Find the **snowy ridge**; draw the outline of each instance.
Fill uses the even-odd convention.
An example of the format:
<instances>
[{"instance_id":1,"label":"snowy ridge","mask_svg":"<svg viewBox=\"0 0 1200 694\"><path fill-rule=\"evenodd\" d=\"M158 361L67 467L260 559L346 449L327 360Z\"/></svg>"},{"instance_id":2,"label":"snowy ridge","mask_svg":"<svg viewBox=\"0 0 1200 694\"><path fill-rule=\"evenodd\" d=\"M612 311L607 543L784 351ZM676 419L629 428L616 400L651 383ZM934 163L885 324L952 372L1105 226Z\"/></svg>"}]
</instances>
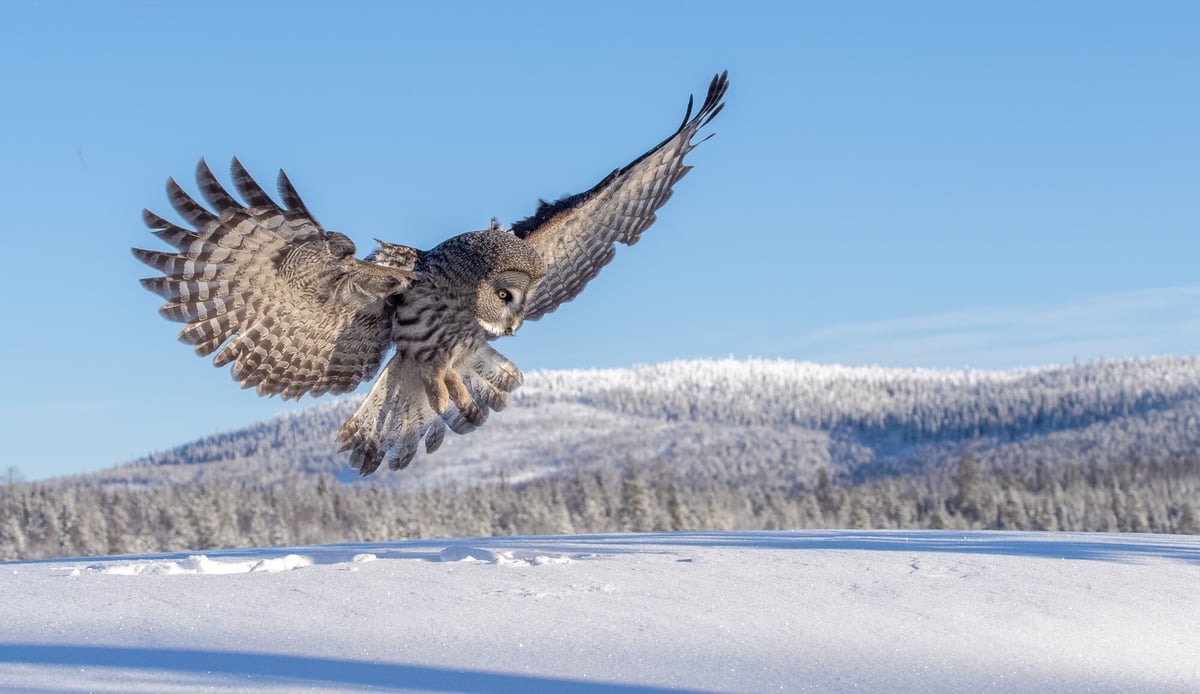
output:
<instances>
[{"instance_id":1,"label":"snowy ridge","mask_svg":"<svg viewBox=\"0 0 1200 694\"><path fill-rule=\"evenodd\" d=\"M1044 462L1075 463L1085 456L1124 459L1148 453L1189 453L1200 449L1200 357L1157 357L1005 371L892 369L760 360L697 360L621 369L533 372L509 406L471 436L450 436L436 456L419 455L408 471L376 475L378 482L411 489L494 480L502 475L514 482L567 472L617 468L631 463L669 467L681 476L710 477L732 468L809 480L819 467L859 478L902 466L907 469L944 465L967 449L996 464L1016 464L1035 455ZM347 482L357 479L334 449L332 433L358 401L346 396L237 431L215 435L91 477L92 481L147 484L201 480L212 476L266 483L309 475L334 475Z\"/></svg>"},{"instance_id":2,"label":"snowy ridge","mask_svg":"<svg viewBox=\"0 0 1200 694\"><path fill-rule=\"evenodd\" d=\"M1200 396L1200 357L1116 360L1083 365L1015 369L1003 371L911 369L833 366L782 360L691 360L625 369L535 372L518 393L519 400L530 404L568 400L582 401L613 409L647 414L656 408L701 419L727 419L730 415L720 408L733 406L736 416L755 421L798 424L811 427L835 426L858 423L911 422L922 428L937 429L936 415L953 418L955 412L979 411L975 418L982 423L989 413L1002 422L1006 416L1030 419L1041 416L1129 411Z\"/></svg>"}]
</instances>

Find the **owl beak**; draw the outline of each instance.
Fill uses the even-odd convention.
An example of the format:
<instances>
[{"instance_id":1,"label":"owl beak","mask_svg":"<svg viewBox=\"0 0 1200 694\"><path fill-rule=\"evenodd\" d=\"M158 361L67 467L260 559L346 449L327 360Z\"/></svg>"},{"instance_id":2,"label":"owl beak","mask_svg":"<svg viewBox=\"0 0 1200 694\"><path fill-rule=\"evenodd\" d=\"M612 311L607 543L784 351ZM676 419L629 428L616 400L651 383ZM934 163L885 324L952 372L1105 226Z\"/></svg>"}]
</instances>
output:
<instances>
[{"instance_id":1,"label":"owl beak","mask_svg":"<svg viewBox=\"0 0 1200 694\"><path fill-rule=\"evenodd\" d=\"M520 318L513 318L508 324L505 334L509 336L513 336L516 332L520 326L522 321Z\"/></svg>"}]
</instances>

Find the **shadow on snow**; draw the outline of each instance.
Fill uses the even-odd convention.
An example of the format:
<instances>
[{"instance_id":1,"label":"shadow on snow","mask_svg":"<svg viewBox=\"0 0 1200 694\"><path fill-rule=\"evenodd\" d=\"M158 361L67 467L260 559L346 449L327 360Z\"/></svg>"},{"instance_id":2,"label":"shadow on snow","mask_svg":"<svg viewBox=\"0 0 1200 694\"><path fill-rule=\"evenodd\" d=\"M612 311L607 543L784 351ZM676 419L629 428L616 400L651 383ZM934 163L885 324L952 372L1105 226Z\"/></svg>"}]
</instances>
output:
<instances>
[{"instance_id":1,"label":"shadow on snow","mask_svg":"<svg viewBox=\"0 0 1200 694\"><path fill-rule=\"evenodd\" d=\"M460 547L489 549L496 552L513 551L528 556L557 555L586 560L601 555L642 554L671 554L688 548L701 547L776 550L924 552L1019 556L1037 558L1125 562L1129 563L1166 559L1200 564L1200 537L1106 533L985 531L881 530L806 530L800 531L704 532L672 532L547 536L504 536L468 538L407 540L388 542L290 547L215 549L190 552L84 558L59 558L21 562L31 564L97 562L97 566L124 561L178 561L200 553L217 560L264 559L294 553L309 557L315 565L348 563L358 554L374 554L379 559L404 559L435 562L447 560L445 549Z\"/></svg>"},{"instance_id":2,"label":"shadow on snow","mask_svg":"<svg viewBox=\"0 0 1200 694\"><path fill-rule=\"evenodd\" d=\"M655 694L669 692L696 691L482 671L459 670L425 666L275 654L184 649L130 648L105 646L0 644L0 663L84 667L125 668L147 671L250 677L277 681L280 685L312 686L324 683L333 686L366 687L394 691L418 690L437 692L526 692L533 691L599 694Z\"/></svg>"},{"instance_id":3,"label":"shadow on snow","mask_svg":"<svg viewBox=\"0 0 1200 694\"><path fill-rule=\"evenodd\" d=\"M1087 533L978 531L899 531L807 530L803 531L654 533L617 535L588 535L564 537L488 538L476 541L508 548L532 550L542 547L562 552L583 551L610 553L663 550L691 547L716 547L775 550L925 552L1019 556L1038 558L1130 562L1164 559L1200 564L1200 538L1189 536L1133 535Z\"/></svg>"}]
</instances>

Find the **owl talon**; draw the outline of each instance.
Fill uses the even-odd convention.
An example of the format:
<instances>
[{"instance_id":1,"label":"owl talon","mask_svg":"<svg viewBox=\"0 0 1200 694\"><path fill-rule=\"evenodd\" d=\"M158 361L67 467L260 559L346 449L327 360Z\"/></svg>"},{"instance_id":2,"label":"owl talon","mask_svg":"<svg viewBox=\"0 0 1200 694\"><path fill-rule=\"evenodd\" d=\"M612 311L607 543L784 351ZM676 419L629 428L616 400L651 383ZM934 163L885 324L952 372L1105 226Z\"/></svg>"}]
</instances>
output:
<instances>
[{"instance_id":1,"label":"owl talon","mask_svg":"<svg viewBox=\"0 0 1200 694\"><path fill-rule=\"evenodd\" d=\"M454 404L466 420L472 424L478 426L484 422L486 416L467 389L460 375L454 369L447 369L444 374L442 382Z\"/></svg>"},{"instance_id":2,"label":"owl talon","mask_svg":"<svg viewBox=\"0 0 1200 694\"><path fill-rule=\"evenodd\" d=\"M449 397L449 393L445 384L446 378L435 378L426 381L426 391L430 406L440 415L445 413L448 407Z\"/></svg>"},{"instance_id":3,"label":"owl talon","mask_svg":"<svg viewBox=\"0 0 1200 694\"><path fill-rule=\"evenodd\" d=\"M471 424L477 427L483 425L486 420L486 412L472 401L466 408L460 407L460 411L464 418Z\"/></svg>"}]
</instances>

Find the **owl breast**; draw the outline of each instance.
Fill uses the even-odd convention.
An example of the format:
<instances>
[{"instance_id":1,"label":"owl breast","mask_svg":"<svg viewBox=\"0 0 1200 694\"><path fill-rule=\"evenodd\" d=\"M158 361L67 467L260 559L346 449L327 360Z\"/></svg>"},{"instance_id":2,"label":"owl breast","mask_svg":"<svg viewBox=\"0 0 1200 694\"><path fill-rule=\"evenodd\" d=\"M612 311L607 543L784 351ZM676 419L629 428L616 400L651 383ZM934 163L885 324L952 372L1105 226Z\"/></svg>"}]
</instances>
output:
<instances>
[{"instance_id":1,"label":"owl breast","mask_svg":"<svg viewBox=\"0 0 1200 694\"><path fill-rule=\"evenodd\" d=\"M424 363L432 362L451 363L461 354L475 350L486 341L486 336L461 301L443 291L435 283L425 282L415 285L398 298L392 318L392 338L398 353L402 358Z\"/></svg>"}]
</instances>

